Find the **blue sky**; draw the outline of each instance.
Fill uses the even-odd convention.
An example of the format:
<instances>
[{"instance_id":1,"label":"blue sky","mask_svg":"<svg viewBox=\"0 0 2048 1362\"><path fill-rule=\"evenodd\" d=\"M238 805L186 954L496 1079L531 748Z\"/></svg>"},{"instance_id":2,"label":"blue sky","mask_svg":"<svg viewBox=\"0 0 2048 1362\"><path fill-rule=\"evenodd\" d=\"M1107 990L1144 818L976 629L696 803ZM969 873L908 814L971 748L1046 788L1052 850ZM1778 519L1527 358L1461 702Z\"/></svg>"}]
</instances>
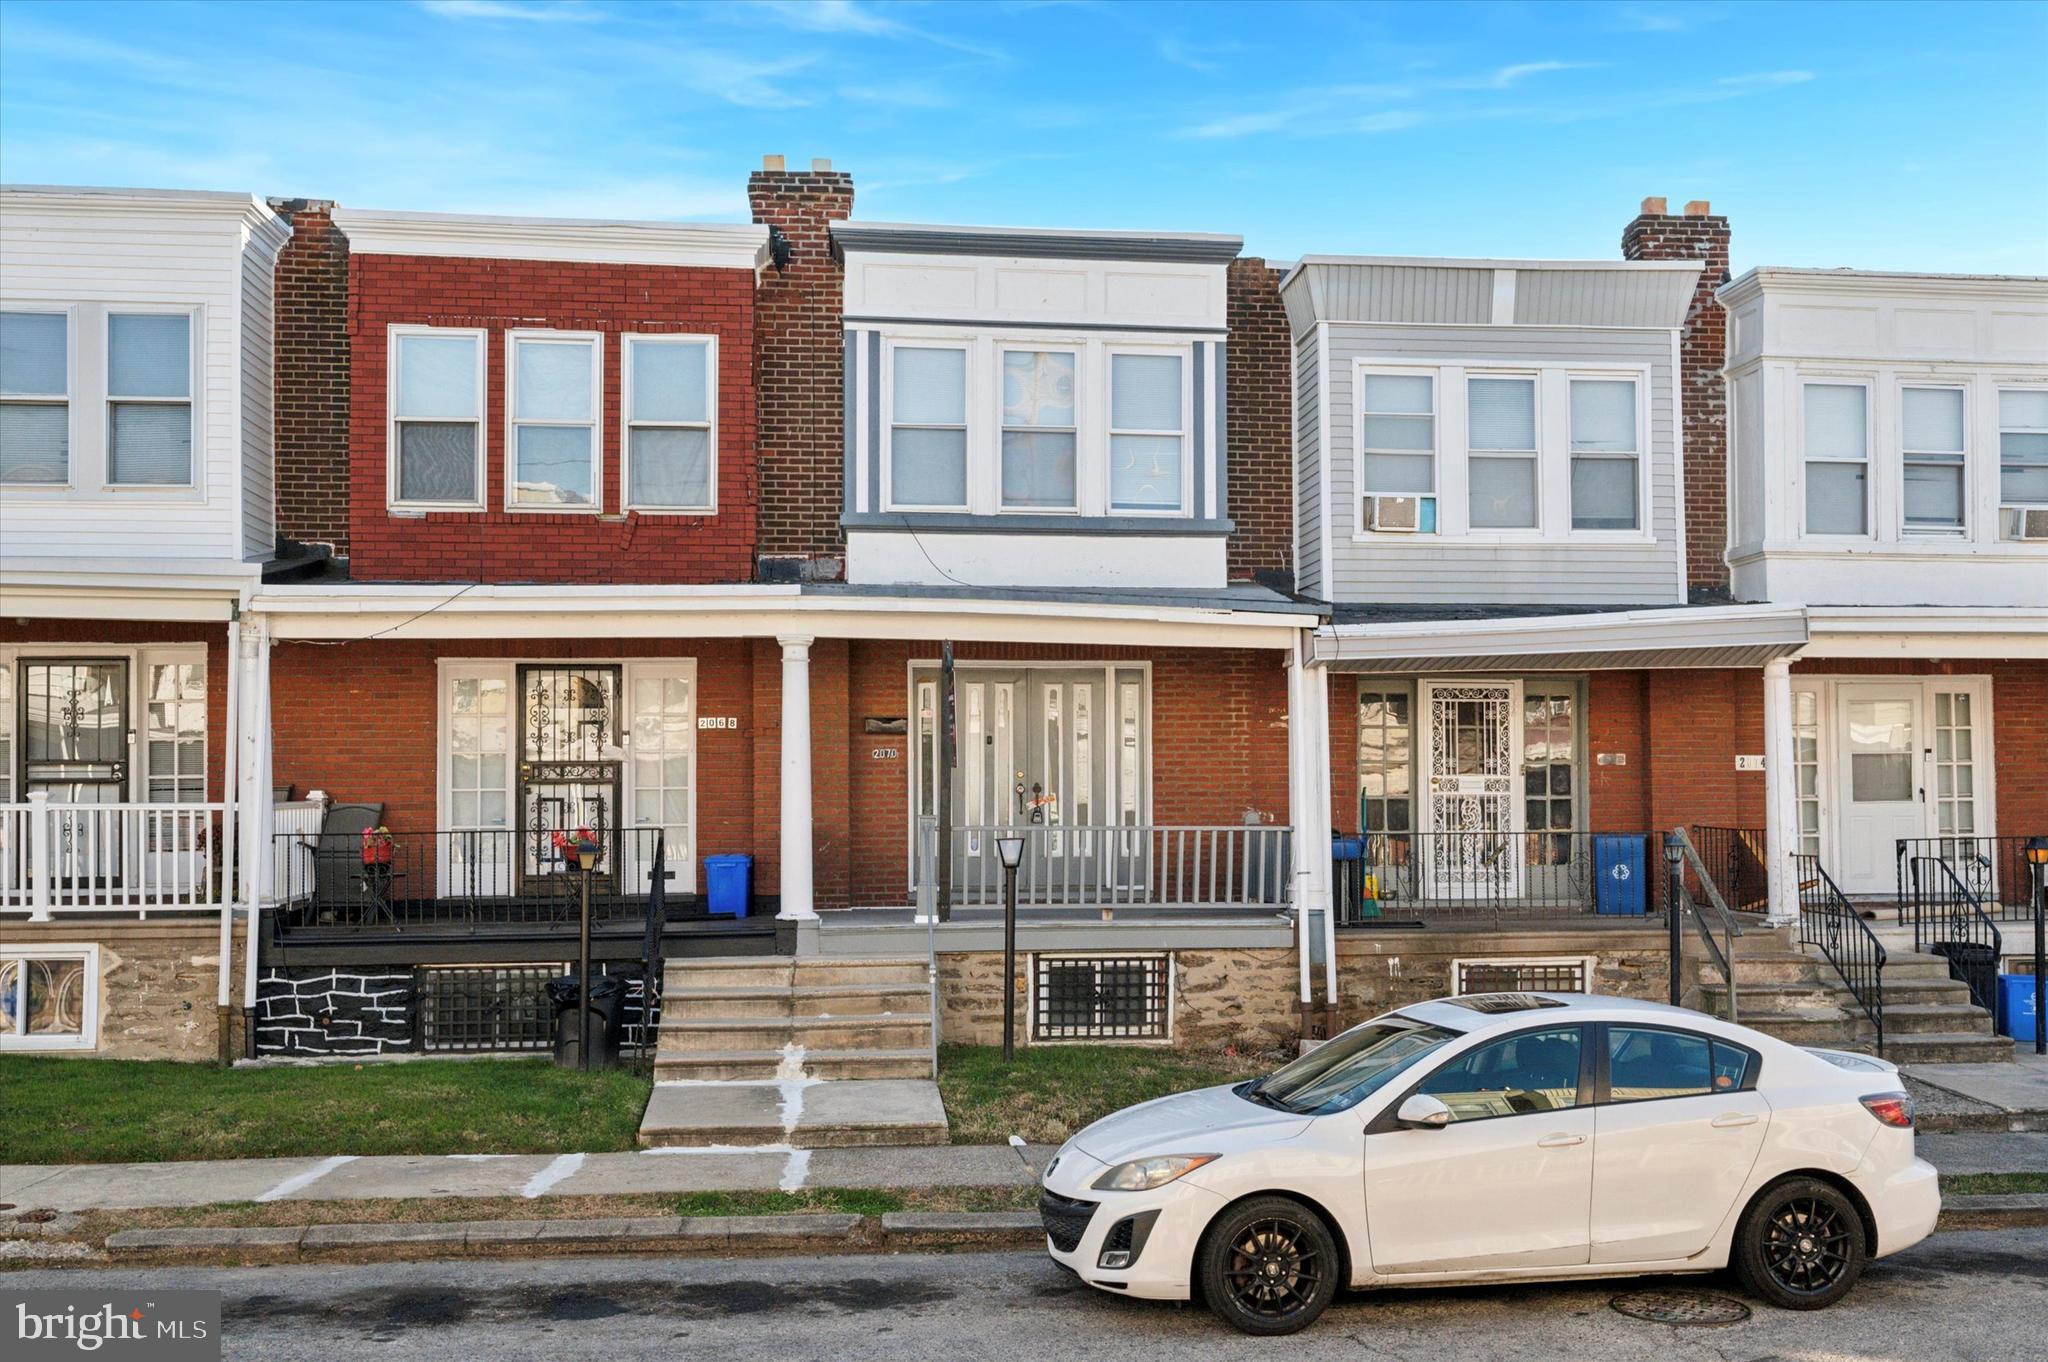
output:
<instances>
[{"instance_id":1,"label":"blue sky","mask_svg":"<svg viewBox=\"0 0 2048 1362\"><path fill-rule=\"evenodd\" d=\"M387 0L372 4L106 4L0 3L0 176L7 180L236 189L337 199L364 208L743 220L745 178L764 152L828 157L853 175L865 219L1226 231L1272 259L1327 252L1610 257L1640 197L1707 198L1734 219L1736 263L2048 273L2048 5L1678 3L1419 5L1048 3L624 3L619 0Z\"/></svg>"}]
</instances>

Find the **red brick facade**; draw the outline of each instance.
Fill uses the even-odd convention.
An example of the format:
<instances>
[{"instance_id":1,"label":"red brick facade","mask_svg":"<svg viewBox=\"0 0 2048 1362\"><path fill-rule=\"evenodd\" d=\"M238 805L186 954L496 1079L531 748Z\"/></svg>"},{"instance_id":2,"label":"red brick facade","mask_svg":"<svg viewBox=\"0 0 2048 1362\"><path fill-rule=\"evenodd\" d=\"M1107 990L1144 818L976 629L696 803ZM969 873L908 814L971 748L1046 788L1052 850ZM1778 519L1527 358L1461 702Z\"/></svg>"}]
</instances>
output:
<instances>
[{"instance_id":1,"label":"red brick facade","mask_svg":"<svg viewBox=\"0 0 2048 1362\"><path fill-rule=\"evenodd\" d=\"M755 471L754 278L750 270L357 254L350 260L351 418L351 575L365 581L704 583L751 580L758 494ZM404 323L488 330L485 402L485 511L395 514L387 509L387 328ZM602 332L602 515L506 511L506 331L516 327ZM717 514L621 513L620 335L629 332L717 336Z\"/></svg>"},{"instance_id":2,"label":"red brick facade","mask_svg":"<svg viewBox=\"0 0 2048 1362\"><path fill-rule=\"evenodd\" d=\"M1730 581L1726 558L1728 523L1728 405L1722 373L1726 360L1727 314L1713 293L1729 276L1731 234L1728 217L1712 215L1706 201L1689 202L1680 216L1667 213L1663 199L1647 199L1642 213L1623 230L1622 255L1626 260L1700 260L1704 263L1680 339L1684 505L1688 584L1693 590L1725 593Z\"/></svg>"},{"instance_id":3,"label":"red brick facade","mask_svg":"<svg viewBox=\"0 0 2048 1362\"><path fill-rule=\"evenodd\" d=\"M1282 273L1257 258L1239 258L1228 267L1226 364L1227 450L1226 509L1237 527L1228 544L1229 579L1279 578L1277 585L1292 590L1293 532L1292 350L1286 313L1278 291Z\"/></svg>"},{"instance_id":4,"label":"red brick facade","mask_svg":"<svg viewBox=\"0 0 2048 1362\"><path fill-rule=\"evenodd\" d=\"M349 458L350 390L348 316L348 240L332 223L332 202L293 199L273 205L291 220L294 235L277 259L274 276L274 461L278 534L293 541L327 545L339 556L347 556L349 544Z\"/></svg>"},{"instance_id":5,"label":"red brick facade","mask_svg":"<svg viewBox=\"0 0 2048 1362\"><path fill-rule=\"evenodd\" d=\"M801 570L808 576L835 578L843 574L844 538L839 519L844 502L843 265L833 254L829 224L851 216L855 191L851 176L822 167L808 172L784 172L778 158L770 158L772 168L752 173L747 187L754 222L774 226L789 243L787 263L764 273L758 300L759 461L762 505L758 553L765 559L813 560Z\"/></svg>"}]
</instances>

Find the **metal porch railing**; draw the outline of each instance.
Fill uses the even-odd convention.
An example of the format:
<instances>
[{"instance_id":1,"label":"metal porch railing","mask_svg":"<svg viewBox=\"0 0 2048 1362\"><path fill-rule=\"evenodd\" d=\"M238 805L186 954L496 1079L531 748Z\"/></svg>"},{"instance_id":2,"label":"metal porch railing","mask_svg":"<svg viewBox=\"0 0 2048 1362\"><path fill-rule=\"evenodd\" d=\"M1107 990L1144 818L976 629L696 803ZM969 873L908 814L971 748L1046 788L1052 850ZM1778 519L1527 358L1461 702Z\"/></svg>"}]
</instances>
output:
<instances>
[{"instance_id":1,"label":"metal porch railing","mask_svg":"<svg viewBox=\"0 0 2048 1362\"><path fill-rule=\"evenodd\" d=\"M1804 854L1793 857L1798 873L1801 943L1819 948L1875 1028L1877 1050L1881 1055L1884 1044L1884 1006L1882 979L1887 956L1885 947L1819 862L1819 857Z\"/></svg>"},{"instance_id":2,"label":"metal porch railing","mask_svg":"<svg viewBox=\"0 0 2048 1362\"><path fill-rule=\"evenodd\" d=\"M2032 837L2026 834L1998 836L1956 836L1898 839L1895 844L1897 889L1901 924L1912 922L1917 911L1911 881L1914 864L1929 859L1947 865L1976 901L1982 912L1994 922L2032 921L2033 872L2024 852Z\"/></svg>"},{"instance_id":3,"label":"metal porch railing","mask_svg":"<svg viewBox=\"0 0 2048 1362\"><path fill-rule=\"evenodd\" d=\"M1003 869L997 850L998 838L1018 836L1025 840L1017 887L1019 907L1094 909L1111 912L1118 908L1283 909L1291 899L1290 870L1291 828L1256 825L1086 825L1036 824L1012 827L994 826L955 827L952 831L952 905L965 907L1002 906L1004 890Z\"/></svg>"},{"instance_id":4,"label":"metal porch railing","mask_svg":"<svg viewBox=\"0 0 2048 1362\"><path fill-rule=\"evenodd\" d=\"M1423 833L1371 833L1357 839L1335 838L1333 888L1340 927L1420 922L1431 925L1490 927L1530 921L1609 917L1621 921L1660 913L1664 905L1661 835L1642 832L1463 831Z\"/></svg>"},{"instance_id":5,"label":"metal porch railing","mask_svg":"<svg viewBox=\"0 0 2048 1362\"><path fill-rule=\"evenodd\" d=\"M1902 913L1910 909L1916 953L1923 950L1947 959L1951 976L1967 985L1974 1005L1997 1015L1996 980L2002 949L2002 933L1984 908L1976 892L1957 873L1952 863L1935 857L1918 857L1908 863L1910 897L1902 901Z\"/></svg>"}]
</instances>

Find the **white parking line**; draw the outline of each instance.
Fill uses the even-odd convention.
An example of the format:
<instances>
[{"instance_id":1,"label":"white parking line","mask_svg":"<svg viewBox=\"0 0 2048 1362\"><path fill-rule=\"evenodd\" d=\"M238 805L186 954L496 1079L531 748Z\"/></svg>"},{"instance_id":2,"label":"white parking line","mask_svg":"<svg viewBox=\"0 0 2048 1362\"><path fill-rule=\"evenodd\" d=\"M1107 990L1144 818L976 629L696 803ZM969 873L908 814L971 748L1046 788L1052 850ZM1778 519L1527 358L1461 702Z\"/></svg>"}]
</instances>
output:
<instances>
[{"instance_id":1,"label":"white parking line","mask_svg":"<svg viewBox=\"0 0 2048 1362\"><path fill-rule=\"evenodd\" d=\"M581 1153L559 1155L529 1179L522 1189L521 1195L526 1198L536 1198L544 1194L557 1184L576 1173L581 1168L586 1156Z\"/></svg>"},{"instance_id":2,"label":"white parking line","mask_svg":"<svg viewBox=\"0 0 2048 1362\"><path fill-rule=\"evenodd\" d=\"M258 1202L269 1202L285 1198L305 1188L341 1166L354 1161L359 1157L345 1155L326 1158L313 1167L287 1178L254 1199Z\"/></svg>"},{"instance_id":3,"label":"white parking line","mask_svg":"<svg viewBox=\"0 0 2048 1362\"><path fill-rule=\"evenodd\" d=\"M778 1189L786 1193L793 1193L802 1189L806 1181L811 1153L809 1149L799 1149L790 1151Z\"/></svg>"}]
</instances>

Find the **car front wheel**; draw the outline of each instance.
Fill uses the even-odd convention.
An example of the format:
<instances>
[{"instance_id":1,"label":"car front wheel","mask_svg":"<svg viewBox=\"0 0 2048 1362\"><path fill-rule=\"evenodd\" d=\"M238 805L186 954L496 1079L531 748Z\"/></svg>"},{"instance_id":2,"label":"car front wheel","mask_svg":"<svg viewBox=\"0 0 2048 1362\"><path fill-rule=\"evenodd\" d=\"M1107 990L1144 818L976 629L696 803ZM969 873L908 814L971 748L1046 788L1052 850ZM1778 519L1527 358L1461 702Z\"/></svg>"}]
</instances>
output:
<instances>
[{"instance_id":1,"label":"car front wheel","mask_svg":"<svg viewBox=\"0 0 2048 1362\"><path fill-rule=\"evenodd\" d=\"M1214 1313L1243 1332L1258 1335L1285 1335L1306 1327L1324 1312L1338 1289L1339 1257L1333 1234L1318 1213L1290 1198L1266 1195L1230 1208L1211 1225L1198 1251L1197 1269L1205 1298Z\"/></svg>"},{"instance_id":2,"label":"car front wheel","mask_svg":"<svg viewBox=\"0 0 2048 1362\"><path fill-rule=\"evenodd\" d=\"M1773 1305L1788 1309L1819 1309L1833 1304L1848 1292L1860 1276L1866 1257L1864 1224L1857 1210L1845 1195L1828 1183L1809 1179L1796 1179L1774 1186L1751 1205L1738 1230L1732 1256L1737 1276L1747 1291Z\"/></svg>"}]
</instances>

